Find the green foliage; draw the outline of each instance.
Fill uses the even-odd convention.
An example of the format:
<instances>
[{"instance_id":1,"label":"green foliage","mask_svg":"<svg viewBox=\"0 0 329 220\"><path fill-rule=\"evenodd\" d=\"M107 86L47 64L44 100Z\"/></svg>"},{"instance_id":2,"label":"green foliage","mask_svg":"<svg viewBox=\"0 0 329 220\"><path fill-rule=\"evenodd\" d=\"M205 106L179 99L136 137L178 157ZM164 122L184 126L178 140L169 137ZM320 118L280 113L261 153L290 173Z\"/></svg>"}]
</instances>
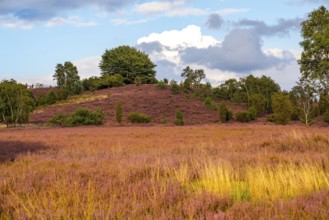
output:
<instances>
[{"instance_id":1,"label":"green foliage","mask_svg":"<svg viewBox=\"0 0 329 220\"><path fill-rule=\"evenodd\" d=\"M46 106L47 104L47 98L46 94L43 94L39 95L36 101L37 106Z\"/></svg>"},{"instance_id":2,"label":"green foliage","mask_svg":"<svg viewBox=\"0 0 329 220\"><path fill-rule=\"evenodd\" d=\"M161 120L160 123L163 124L168 124L168 120L169 119L165 118Z\"/></svg>"},{"instance_id":3,"label":"green foliage","mask_svg":"<svg viewBox=\"0 0 329 220\"><path fill-rule=\"evenodd\" d=\"M163 81L159 81L157 84L157 88L161 90L165 90L166 89L166 85L168 85Z\"/></svg>"},{"instance_id":4,"label":"green foliage","mask_svg":"<svg viewBox=\"0 0 329 220\"><path fill-rule=\"evenodd\" d=\"M138 76L136 78L135 76L134 83L137 87L138 86L142 84L142 78Z\"/></svg>"},{"instance_id":5,"label":"green foliage","mask_svg":"<svg viewBox=\"0 0 329 220\"><path fill-rule=\"evenodd\" d=\"M213 110L216 111L218 110L218 108L216 104L216 102L215 104L211 97L207 97L204 102L205 107Z\"/></svg>"},{"instance_id":6,"label":"green foliage","mask_svg":"<svg viewBox=\"0 0 329 220\"><path fill-rule=\"evenodd\" d=\"M260 94L254 94L250 96L250 102L251 106L252 106L256 109L256 113L258 117L262 116L266 108L266 97L264 95Z\"/></svg>"},{"instance_id":7,"label":"green foliage","mask_svg":"<svg viewBox=\"0 0 329 220\"><path fill-rule=\"evenodd\" d=\"M251 106L248 110L250 116L250 120L256 120L257 118L257 111L255 107L253 106Z\"/></svg>"},{"instance_id":8,"label":"green foliage","mask_svg":"<svg viewBox=\"0 0 329 220\"><path fill-rule=\"evenodd\" d=\"M180 75L185 79L184 81L184 85L185 83L187 88L197 89L201 83L201 82L205 77L206 76L203 69L199 69L195 70L191 69L188 65L183 71L184 72Z\"/></svg>"},{"instance_id":9,"label":"green foliage","mask_svg":"<svg viewBox=\"0 0 329 220\"><path fill-rule=\"evenodd\" d=\"M288 95L286 95L282 93L275 93L272 97L272 99L273 111L276 116L276 120L275 123L280 124L285 124L289 123L291 117L292 111L292 105Z\"/></svg>"},{"instance_id":10,"label":"green foliage","mask_svg":"<svg viewBox=\"0 0 329 220\"><path fill-rule=\"evenodd\" d=\"M100 77L91 77L82 81L83 88L86 90L94 91L97 90L109 88L114 87L119 87L125 85L124 81L124 77L118 74L111 75L107 74L104 74Z\"/></svg>"},{"instance_id":11,"label":"green foliage","mask_svg":"<svg viewBox=\"0 0 329 220\"><path fill-rule=\"evenodd\" d=\"M168 79L166 78L164 78L163 81L166 85L169 83Z\"/></svg>"},{"instance_id":12,"label":"green foliage","mask_svg":"<svg viewBox=\"0 0 329 220\"><path fill-rule=\"evenodd\" d=\"M267 121L277 123L280 119L278 115L274 113L273 114L267 115Z\"/></svg>"},{"instance_id":13,"label":"green foliage","mask_svg":"<svg viewBox=\"0 0 329 220\"><path fill-rule=\"evenodd\" d=\"M7 125L11 124L24 123L28 122L29 117L30 113L34 110L35 106L35 101L31 92L27 89L25 85L19 84L16 81L12 80L10 81L2 81L0 84L0 123L3 123Z\"/></svg>"},{"instance_id":14,"label":"green foliage","mask_svg":"<svg viewBox=\"0 0 329 220\"><path fill-rule=\"evenodd\" d=\"M121 102L116 102L115 107L116 117L116 121L120 124L122 123L122 119L123 111Z\"/></svg>"},{"instance_id":15,"label":"green foliage","mask_svg":"<svg viewBox=\"0 0 329 220\"><path fill-rule=\"evenodd\" d=\"M323 114L323 118L326 123L329 123L329 110L328 110Z\"/></svg>"},{"instance_id":16,"label":"green foliage","mask_svg":"<svg viewBox=\"0 0 329 220\"><path fill-rule=\"evenodd\" d=\"M325 112L329 110L329 95L321 95L320 98L319 102L319 106L320 114L324 114Z\"/></svg>"},{"instance_id":17,"label":"green foliage","mask_svg":"<svg viewBox=\"0 0 329 220\"><path fill-rule=\"evenodd\" d=\"M219 107L219 118L221 123L225 123L231 120L233 116L232 110L231 112L227 107L225 102L222 102Z\"/></svg>"},{"instance_id":18,"label":"green foliage","mask_svg":"<svg viewBox=\"0 0 329 220\"><path fill-rule=\"evenodd\" d=\"M252 119L251 118L249 111L240 111L236 113L236 117L235 115L237 121L242 122L248 122Z\"/></svg>"},{"instance_id":19,"label":"green foliage","mask_svg":"<svg viewBox=\"0 0 329 220\"><path fill-rule=\"evenodd\" d=\"M102 56L102 59L99 65L101 70L102 74L107 74L111 75L118 74L124 77L124 82L127 84L133 84L136 77L140 77L144 83L157 81L155 79L155 73L156 73L154 69L156 65L154 65L147 55L141 51L129 46L120 46L110 50L106 50Z\"/></svg>"},{"instance_id":20,"label":"green foliage","mask_svg":"<svg viewBox=\"0 0 329 220\"><path fill-rule=\"evenodd\" d=\"M79 108L72 114L61 114L53 116L48 122L51 125L56 125L64 127L71 127L87 125L102 125L104 122L104 116L105 118L104 112L100 109L93 111L88 110L88 109Z\"/></svg>"},{"instance_id":21,"label":"green foliage","mask_svg":"<svg viewBox=\"0 0 329 220\"><path fill-rule=\"evenodd\" d=\"M132 112L134 113L129 114L128 118L129 122L134 123L132 124L138 123L143 124L150 123L151 121L151 117L145 114L140 113L136 112Z\"/></svg>"},{"instance_id":22,"label":"green foliage","mask_svg":"<svg viewBox=\"0 0 329 220\"><path fill-rule=\"evenodd\" d=\"M297 121L301 119L302 111L302 109L296 106L293 106L292 110L291 119L293 121Z\"/></svg>"},{"instance_id":23,"label":"green foliage","mask_svg":"<svg viewBox=\"0 0 329 220\"><path fill-rule=\"evenodd\" d=\"M308 15L308 19L302 22L302 28L301 32L303 40L300 44L303 48L301 58L298 62L300 65L300 70L302 74L302 79L307 79L313 81L317 85L318 89L328 94L329 92L329 58L328 60L329 48L328 38L329 34L329 12L323 5L319 9L315 10Z\"/></svg>"},{"instance_id":24,"label":"green foliage","mask_svg":"<svg viewBox=\"0 0 329 220\"><path fill-rule=\"evenodd\" d=\"M199 99L203 100L208 97L212 97L213 96L213 92L211 84L209 82L205 84L200 84L194 91L194 96L199 98Z\"/></svg>"},{"instance_id":25,"label":"green foliage","mask_svg":"<svg viewBox=\"0 0 329 220\"><path fill-rule=\"evenodd\" d=\"M57 101L57 97L54 91L52 90L48 92L46 98L46 103L50 105L55 104Z\"/></svg>"},{"instance_id":26,"label":"green foliage","mask_svg":"<svg viewBox=\"0 0 329 220\"><path fill-rule=\"evenodd\" d=\"M184 118L183 113L179 110L177 110L176 113L174 121L174 124L178 126L184 126L185 122L184 124Z\"/></svg>"},{"instance_id":27,"label":"green foliage","mask_svg":"<svg viewBox=\"0 0 329 220\"><path fill-rule=\"evenodd\" d=\"M68 98L69 92L66 88L59 88L56 93L57 99L60 100L66 100Z\"/></svg>"},{"instance_id":28,"label":"green foliage","mask_svg":"<svg viewBox=\"0 0 329 220\"><path fill-rule=\"evenodd\" d=\"M56 68L55 73L53 76L55 81L56 79L57 81L57 85L61 88L66 88L68 91L70 95L80 94L82 91L82 85L80 81L80 77L79 77L77 68L73 64L73 63L66 61L63 66L63 64L57 64Z\"/></svg>"},{"instance_id":29,"label":"green foliage","mask_svg":"<svg viewBox=\"0 0 329 220\"><path fill-rule=\"evenodd\" d=\"M180 88L176 81L174 80L173 79L170 83L170 89L173 95L174 94L179 94L180 90Z\"/></svg>"}]
</instances>

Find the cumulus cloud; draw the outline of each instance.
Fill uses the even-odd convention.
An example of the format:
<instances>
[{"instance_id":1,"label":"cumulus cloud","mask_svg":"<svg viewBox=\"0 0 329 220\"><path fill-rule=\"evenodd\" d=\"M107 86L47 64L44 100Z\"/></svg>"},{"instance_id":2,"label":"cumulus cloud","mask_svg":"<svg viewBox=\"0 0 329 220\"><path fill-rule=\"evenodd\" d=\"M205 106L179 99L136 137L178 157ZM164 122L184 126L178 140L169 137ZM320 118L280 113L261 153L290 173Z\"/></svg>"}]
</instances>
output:
<instances>
[{"instance_id":1,"label":"cumulus cloud","mask_svg":"<svg viewBox=\"0 0 329 220\"><path fill-rule=\"evenodd\" d=\"M14 29L29 30L33 28L33 23L20 19L10 14L8 15L0 15L0 28L10 29Z\"/></svg>"},{"instance_id":2,"label":"cumulus cloud","mask_svg":"<svg viewBox=\"0 0 329 220\"><path fill-rule=\"evenodd\" d=\"M282 35L287 34L291 31L300 29L300 25L303 20L304 19L299 18L296 18L292 19L279 19L277 24L273 25L268 25L263 21L246 19L240 20L237 24L237 25L245 27L250 27L254 29L259 35L267 36L276 35Z\"/></svg>"},{"instance_id":3,"label":"cumulus cloud","mask_svg":"<svg viewBox=\"0 0 329 220\"><path fill-rule=\"evenodd\" d=\"M273 66L280 67L290 62L293 56L290 52L284 50L284 56L282 57L275 56L275 54L265 53L262 49L262 42L259 36L253 30L239 29L235 29L226 36L221 46L214 46L200 49L196 48L189 48L184 51L182 57L184 62L191 63L191 62L205 65L211 68L222 70L231 71L239 73L248 73L253 70L261 70Z\"/></svg>"},{"instance_id":4,"label":"cumulus cloud","mask_svg":"<svg viewBox=\"0 0 329 220\"><path fill-rule=\"evenodd\" d=\"M224 21L220 15L215 13L214 14L210 14L208 17L208 19L206 23L206 26L210 29L220 29L222 25L224 22Z\"/></svg>"},{"instance_id":5,"label":"cumulus cloud","mask_svg":"<svg viewBox=\"0 0 329 220\"><path fill-rule=\"evenodd\" d=\"M101 56L93 56L91 57L87 57L79 60L73 61L74 65L77 67L79 74L79 75L81 78L82 79L88 78L92 76L99 76L100 74L99 64L101 60Z\"/></svg>"}]
</instances>

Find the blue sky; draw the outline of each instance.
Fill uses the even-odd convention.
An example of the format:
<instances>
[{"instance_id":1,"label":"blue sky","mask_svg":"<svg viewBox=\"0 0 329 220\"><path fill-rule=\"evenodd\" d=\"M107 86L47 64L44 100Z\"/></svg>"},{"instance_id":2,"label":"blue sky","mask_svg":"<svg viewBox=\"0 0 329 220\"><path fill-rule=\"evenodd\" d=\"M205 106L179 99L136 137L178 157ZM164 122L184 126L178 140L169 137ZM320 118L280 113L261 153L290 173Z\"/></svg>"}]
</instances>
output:
<instances>
[{"instance_id":1,"label":"blue sky","mask_svg":"<svg viewBox=\"0 0 329 220\"><path fill-rule=\"evenodd\" d=\"M216 85L230 78L242 77L252 73L257 76L267 75L279 82L283 89L290 89L298 79L300 74L297 62L301 54L300 41L300 22L307 18L307 14L322 5L329 6L328 0L278 0L274 1L254 0L209 0L205 1L187 0L160 0L156 1L138 0L69 0L0 0L0 79L7 79L12 78L24 83L35 83L54 84L52 77L56 64L71 61L78 67L79 75L84 78L99 74L98 64L104 51L122 45L128 45L133 46L148 53L153 62L157 64L157 77L180 80L179 76L182 69L188 65L194 68L201 68L205 70L207 76L207 80Z\"/></svg>"}]
</instances>

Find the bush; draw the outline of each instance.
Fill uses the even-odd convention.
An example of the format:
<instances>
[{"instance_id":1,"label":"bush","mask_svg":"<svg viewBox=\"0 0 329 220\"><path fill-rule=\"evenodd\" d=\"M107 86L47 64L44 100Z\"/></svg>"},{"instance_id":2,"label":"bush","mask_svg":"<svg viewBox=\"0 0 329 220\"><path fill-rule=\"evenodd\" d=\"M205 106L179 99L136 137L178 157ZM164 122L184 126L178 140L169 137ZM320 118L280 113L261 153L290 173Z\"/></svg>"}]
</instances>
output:
<instances>
[{"instance_id":1,"label":"bush","mask_svg":"<svg viewBox=\"0 0 329 220\"><path fill-rule=\"evenodd\" d=\"M134 123L132 124L139 123L150 123L151 121L151 117L147 115L140 113L136 112L132 112L134 113L129 114L128 118L129 122Z\"/></svg>"},{"instance_id":2,"label":"bush","mask_svg":"<svg viewBox=\"0 0 329 220\"><path fill-rule=\"evenodd\" d=\"M116 120L120 125L122 122L122 111L123 113L121 102L117 102L115 105L116 115Z\"/></svg>"},{"instance_id":3,"label":"bush","mask_svg":"<svg viewBox=\"0 0 329 220\"><path fill-rule=\"evenodd\" d=\"M213 102L212 98L208 97L207 97L204 102L205 107L206 107L215 111L219 110L218 109L217 105Z\"/></svg>"},{"instance_id":4,"label":"bush","mask_svg":"<svg viewBox=\"0 0 329 220\"><path fill-rule=\"evenodd\" d=\"M87 109L78 108L73 114L62 114L53 116L48 122L51 125L58 125L64 127L70 127L86 125L102 125L104 122L104 115L103 110L99 109L95 111L91 111Z\"/></svg>"},{"instance_id":5,"label":"bush","mask_svg":"<svg viewBox=\"0 0 329 220\"><path fill-rule=\"evenodd\" d=\"M179 94L180 90L180 88L176 81L174 80L173 79L170 83L170 89L173 95L174 94Z\"/></svg>"},{"instance_id":6,"label":"bush","mask_svg":"<svg viewBox=\"0 0 329 220\"><path fill-rule=\"evenodd\" d=\"M168 124L168 120L169 119L165 118L161 120L160 123L163 124Z\"/></svg>"},{"instance_id":7,"label":"bush","mask_svg":"<svg viewBox=\"0 0 329 220\"><path fill-rule=\"evenodd\" d=\"M272 105L273 111L277 116L277 121L274 123L281 124L286 124L290 122L292 111L292 105L289 96L282 93L274 93L276 94L272 95Z\"/></svg>"},{"instance_id":8,"label":"bush","mask_svg":"<svg viewBox=\"0 0 329 220\"><path fill-rule=\"evenodd\" d=\"M142 84L142 78L138 76L136 78L135 76L134 83L137 87L138 86Z\"/></svg>"},{"instance_id":9,"label":"bush","mask_svg":"<svg viewBox=\"0 0 329 220\"><path fill-rule=\"evenodd\" d=\"M321 95L320 97L319 104L319 108L320 114L324 114L328 109L329 111L329 95Z\"/></svg>"},{"instance_id":10,"label":"bush","mask_svg":"<svg viewBox=\"0 0 329 220\"><path fill-rule=\"evenodd\" d=\"M301 118L302 109L298 107L294 106L292 109L291 118L291 120L295 121L299 121Z\"/></svg>"},{"instance_id":11,"label":"bush","mask_svg":"<svg viewBox=\"0 0 329 220\"><path fill-rule=\"evenodd\" d=\"M250 113L247 111L240 111L236 113L236 120L240 122L249 122L251 120Z\"/></svg>"},{"instance_id":12,"label":"bush","mask_svg":"<svg viewBox=\"0 0 329 220\"><path fill-rule=\"evenodd\" d=\"M277 123L278 119L279 121L279 116L276 114L274 113L267 116L267 121Z\"/></svg>"},{"instance_id":13,"label":"bush","mask_svg":"<svg viewBox=\"0 0 329 220\"><path fill-rule=\"evenodd\" d=\"M225 102L222 102L219 108L219 114L220 122L225 123L228 121L230 121L233 117L233 112L228 109Z\"/></svg>"},{"instance_id":14,"label":"bush","mask_svg":"<svg viewBox=\"0 0 329 220\"><path fill-rule=\"evenodd\" d=\"M253 106L251 106L248 110L250 116L250 120L256 120L257 118L257 111L255 107Z\"/></svg>"},{"instance_id":15,"label":"bush","mask_svg":"<svg viewBox=\"0 0 329 220\"><path fill-rule=\"evenodd\" d=\"M327 110L323 115L324 121L327 123L329 123L329 110Z\"/></svg>"},{"instance_id":16,"label":"bush","mask_svg":"<svg viewBox=\"0 0 329 220\"><path fill-rule=\"evenodd\" d=\"M262 115L264 112L266 108L266 97L260 94L253 94L250 99L251 106L252 106L256 109L256 113L258 117L262 116Z\"/></svg>"},{"instance_id":17,"label":"bush","mask_svg":"<svg viewBox=\"0 0 329 220\"><path fill-rule=\"evenodd\" d=\"M56 94L57 96L57 100L66 100L68 98L69 92L66 88L59 88Z\"/></svg>"},{"instance_id":18,"label":"bush","mask_svg":"<svg viewBox=\"0 0 329 220\"><path fill-rule=\"evenodd\" d=\"M174 121L175 125L180 126L184 126L184 117L182 112L178 110L177 109L176 114Z\"/></svg>"},{"instance_id":19,"label":"bush","mask_svg":"<svg viewBox=\"0 0 329 220\"><path fill-rule=\"evenodd\" d=\"M166 85L169 83L168 79L166 78L164 78L163 81Z\"/></svg>"},{"instance_id":20,"label":"bush","mask_svg":"<svg viewBox=\"0 0 329 220\"><path fill-rule=\"evenodd\" d=\"M46 103L50 105L53 104L55 104L57 101L57 97L54 91L51 91L47 93L46 99Z\"/></svg>"},{"instance_id":21,"label":"bush","mask_svg":"<svg viewBox=\"0 0 329 220\"><path fill-rule=\"evenodd\" d=\"M166 88L166 83L163 81L159 81L157 84L157 88L161 90L167 89Z\"/></svg>"},{"instance_id":22,"label":"bush","mask_svg":"<svg viewBox=\"0 0 329 220\"><path fill-rule=\"evenodd\" d=\"M42 94L38 96L37 101L37 106L46 106L47 104L47 96L44 94Z\"/></svg>"}]
</instances>

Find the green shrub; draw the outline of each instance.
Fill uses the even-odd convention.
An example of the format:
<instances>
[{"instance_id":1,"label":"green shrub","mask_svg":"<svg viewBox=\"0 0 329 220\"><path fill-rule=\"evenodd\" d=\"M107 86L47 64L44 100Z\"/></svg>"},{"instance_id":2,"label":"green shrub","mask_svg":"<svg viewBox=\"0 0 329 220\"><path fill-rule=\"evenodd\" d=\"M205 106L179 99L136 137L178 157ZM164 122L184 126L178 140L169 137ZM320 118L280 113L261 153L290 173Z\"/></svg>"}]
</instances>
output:
<instances>
[{"instance_id":1,"label":"green shrub","mask_svg":"<svg viewBox=\"0 0 329 220\"><path fill-rule=\"evenodd\" d=\"M262 116L262 115L264 112L266 108L266 97L260 94L253 94L250 98L250 102L251 106L253 106L256 110L257 115L258 117Z\"/></svg>"},{"instance_id":2,"label":"green shrub","mask_svg":"<svg viewBox=\"0 0 329 220\"><path fill-rule=\"evenodd\" d=\"M129 122L134 123L132 124L137 123L150 123L151 121L151 117L147 115L140 113L136 112L132 112L134 113L129 114L128 118Z\"/></svg>"},{"instance_id":3,"label":"green shrub","mask_svg":"<svg viewBox=\"0 0 329 220\"><path fill-rule=\"evenodd\" d=\"M174 121L175 125L180 126L184 126L184 117L182 112L178 110L177 109L176 114Z\"/></svg>"},{"instance_id":4,"label":"green shrub","mask_svg":"<svg viewBox=\"0 0 329 220\"><path fill-rule=\"evenodd\" d=\"M64 127L70 127L86 125L102 125L104 122L104 115L103 111L99 109L95 111L91 111L87 109L78 108L73 114L61 114L53 116L48 122L51 125L58 125Z\"/></svg>"},{"instance_id":5,"label":"green shrub","mask_svg":"<svg viewBox=\"0 0 329 220\"><path fill-rule=\"evenodd\" d=\"M47 104L47 96L44 94L42 94L38 96L37 101L37 106L46 106Z\"/></svg>"},{"instance_id":6,"label":"green shrub","mask_svg":"<svg viewBox=\"0 0 329 220\"><path fill-rule=\"evenodd\" d=\"M281 124L286 124L290 122L292 111L292 104L290 100L289 96L283 93L276 93L272 95L272 107L273 111L277 116L277 121L274 123Z\"/></svg>"},{"instance_id":7,"label":"green shrub","mask_svg":"<svg viewBox=\"0 0 329 220\"><path fill-rule=\"evenodd\" d=\"M160 123L163 124L168 124L168 120L169 119L165 118L161 120Z\"/></svg>"},{"instance_id":8,"label":"green shrub","mask_svg":"<svg viewBox=\"0 0 329 220\"><path fill-rule=\"evenodd\" d=\"M295 121L299 121L301 118L302 109L298 107L294 106L292 109L291 118L291 120Z\"/></svg>"},{"instance_id":9,"label":"green shrub","mask_svg":"<svg viewBox=\"0 0 329 220\"><path fill-rule=\"evenodd\" d=\"M277 123L278 119L279 121L279 116L276 114L274 113L267 116L267 121Z\"/></svg>"},{"instance_id":10,"label":"green shrub","mask_svg":"<svg viewBox=\"0 0 329 220\"><path fill-rule=\"evenodd\" d=\"M207 97L204 102L205 107L206 107L215 111L219 110L218 109L217 105L213 102L212 98L208 97Z\"/></svg>"},{"instance_id":11,"label":"green shrub","mask_svg":"<svg viewBox=\"0 0 329 220\"><path fill-rule=\"evenodd\" d=\"M329 123L329 110L327 110L323 115L324 121L327 123Z\"/></svg>"},{"instance_id":12,"label":"green shrub","mask_svg":"<svg viewBox=\"0 0 329 220\"><path fill-rule=\"evenodd\" d=\"M66 88L59 88L57 91L56 96L57 94L57 99L60 100L66 100L68 98L69 92Z\"/></svg>"},{"instance_id":13,"label":"green shrub","mask_svg":"<svg viewBox=\"0 0 329 220\"><path fill-rule=\"evenodd\" d=\"M257 118L257 111L255 107L253 106L251 106L248 110L250 116L250 120L256 120Z\"/></svg>"},{"instance_id":14,"label":"green shrub","mask_svg":"<svg viewBox=\"0 0 329 220\"><path fill-rule=\"evenodd\" d=\"M138 76L134 79L134 83L137 87L138 86L142 84L142 78Z\"/></svg>"},{"instance_id":15,"label":"green shrub","mask_svg":"<svg viewBox=\"0 0 329 220\"><path fill-rule=\"evenodd\" d=\"M47 93L46 100L47 104L52 105L50 104L55 104L57 101L57 97L54 91L51 91Z\"/></svg>"},{"instance_id":16,"label":"green shrub","mask_svg":"<svg viewBox=\"0 0 329 220\"><path fill-rule=\"evenodd\" d=\"M225 123L229 121L233 118L233 112L228 109L225 102L222 102L219 107L219 116L220 122Z\"/></svg>"},{"instance_id":17,"label":"green shrub","mask_svg":"<svg viewBox=\"0 0 329 220\"><path fill-rule=\"evenodd\" d=\"M170 89L173 95L174 94L179 94L180 90L180 88L176 81L174 80L173 79L170 83Z\"/></svg>"},{"instance_id":18,"label":"green shrub","mask_svg":"<svg viewBox=\"0 0 329 220\"><path fill-rule=\"evenodd\" d=\"M324 114L328 109L329 111L329 95L321 95L320 97L319 104L319 108L320 114Z\"/></svg>"},{"instance_id":19,"label":"green shrub","mask_svg":"<svg viewBox=\"0 0 329 220\"><path fill-rule=\"evenodd\" d=\"M167 89L166 88L166 83L163 81L159 81L157 84L157 88L161 90Z\"/></svg>"},{"instance_id":20,"label":"green shrub","mask_svg":"<svg viewBox=\"0 0 329 220\"><path fill-rule=\"evenodd\" d=\"M240 111L236 113L236 120L240 122L249 122L251 120L250 113L247 111Z\"/></svg>"},{"instance_id":21,"label":"green shrub","mask_svg":"<svg viewBox=\"0 0 329 220\"><path fill-rule=\"evenodd\" d=\"M121 102L116 102L115 106L116 116L116 120L120 125L122 122L122 115L123 113L122 106Z\"/></svg>"}]
</instances>

